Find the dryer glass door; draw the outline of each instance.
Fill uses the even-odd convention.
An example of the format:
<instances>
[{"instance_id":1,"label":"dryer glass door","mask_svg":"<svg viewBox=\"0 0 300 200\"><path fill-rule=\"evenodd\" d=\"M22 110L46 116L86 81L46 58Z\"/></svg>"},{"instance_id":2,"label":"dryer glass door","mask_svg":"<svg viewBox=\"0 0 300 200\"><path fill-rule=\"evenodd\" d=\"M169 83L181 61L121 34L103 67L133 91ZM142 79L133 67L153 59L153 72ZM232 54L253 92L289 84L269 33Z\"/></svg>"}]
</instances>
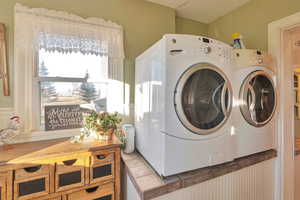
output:
<instances>
[{"instance_id":1,"label":"dryer glass door","mask_svg":"<svg viewBox=\"0 0 300 200\"><path fill-rule=\"evenodd\" d=\"M232 93L231 87L228 80L223 72L218 69L217 67L208 65L198 64L187 70L182 76L178 82L175 92L175 109L180 120L185 127L194 133L199 134L211 134L221 127L227 120L231 111Z\"/></svg>"},{"instance_id":2,"label":"dryer glass door","mask_svg":"<svg viewBox=\"0 0 300 200\"><path fill-rule=\"evenodd\" d=\"M265 125L271 120L275 110L276 102L276 97L275 93L274 84L270 75L263 71L255 71L248 76L245 80L241 88L240 93L240 98L242 102L240 109L243 116L248 123L256 127L260 127Z\"/></svg>"}]
</instances>

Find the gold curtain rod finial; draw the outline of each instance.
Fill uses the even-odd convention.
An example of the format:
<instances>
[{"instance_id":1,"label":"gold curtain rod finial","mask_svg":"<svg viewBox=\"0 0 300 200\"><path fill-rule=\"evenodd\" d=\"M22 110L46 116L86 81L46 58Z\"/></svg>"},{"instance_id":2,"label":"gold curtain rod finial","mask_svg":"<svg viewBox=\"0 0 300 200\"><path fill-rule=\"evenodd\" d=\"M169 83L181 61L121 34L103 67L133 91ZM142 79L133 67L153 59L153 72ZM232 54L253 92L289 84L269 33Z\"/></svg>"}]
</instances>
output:
<instances>
[{"instance_id":1,"label":"gold curtain rod finial","mask_svg":"<svg viewBox=\"0 0 300 200\"><path fill-rule=\"evenodd\" d=\"M5 25L0 23L0 40L5 40Z\"/></svg>"},{"instance_id":2,"label":"gold curtain rod finial","mask_svg":"<svg viewBox=\"0 0 300 200\"><path fill-rule=\"evenodd\" d=\"M7 49L6 50L5 32L5 26L4 24L0 24L0 77L3 81L3 94L4 96L8 96L10 95L9 88L8 68L7 63L7 57L6 53Z\"/></svg>"}]
</instances>

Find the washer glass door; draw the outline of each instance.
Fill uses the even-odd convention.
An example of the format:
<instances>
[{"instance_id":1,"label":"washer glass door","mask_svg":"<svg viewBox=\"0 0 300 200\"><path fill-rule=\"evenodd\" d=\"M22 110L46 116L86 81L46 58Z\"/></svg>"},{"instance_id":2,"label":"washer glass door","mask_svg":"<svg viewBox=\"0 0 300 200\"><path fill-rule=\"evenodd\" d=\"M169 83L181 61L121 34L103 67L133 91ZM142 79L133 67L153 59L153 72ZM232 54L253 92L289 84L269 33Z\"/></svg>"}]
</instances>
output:
<instances>
[{"instance_id":1,"label":"washer glass door","mask_svg":"<svg viewBox=\"0 0 300 200\"><path fill-rule=\"evenodd\" d=\"M227 120L231 112L232 92L230 84L224 73L216 67L208 64L198 64L188 69L181 77L177 84L175 92L175 109L180 120L185 127L194 133L199 134L209 134L213 133L223 125Z\"/></svg>"},{"instance_id":2,"label":"washer glass door","mask_svg":"<svg viewBox=\"0 0 300 200\"><path fill-rule=\"evenodd\" d=\"M261 127L268 123L271 120L275 110L276 103L276 99L274 85L272 79L272 77L263 71L255 71L248 76L243 83L240 92L240 98L242 102L240 109L243 116L248 123L256 127Z\"/></svg>"}]
</instances>

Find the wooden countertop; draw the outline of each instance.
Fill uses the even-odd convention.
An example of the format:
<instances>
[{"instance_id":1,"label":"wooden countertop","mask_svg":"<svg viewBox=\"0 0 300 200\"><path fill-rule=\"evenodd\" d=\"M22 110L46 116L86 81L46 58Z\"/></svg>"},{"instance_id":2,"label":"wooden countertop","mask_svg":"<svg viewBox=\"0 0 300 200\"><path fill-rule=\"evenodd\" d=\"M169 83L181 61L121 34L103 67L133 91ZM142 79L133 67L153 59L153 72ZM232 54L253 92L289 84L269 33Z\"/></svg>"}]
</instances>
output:
<instances>
[{"instance_id":1,"label":"wooden countertop","mask_svg":"<svg viewBox=\"0 0 300 200\"><path fill-rule=\"evenodd\" d=\"M122 153L122 159L124 163L126 171L133 183L140 196L141 200L146 200L153 199L168 193L200 183L241 169L250 166L273 158L277 156L277 152L274 150L267 151L236 159L234 161L214 166L207 167L175 175L165 178L161 178L151 167L144 159L139 153L135 153L129 154Z\"/></svg>"},{"instance_id":2,"label":"wooden countertop","mask_svg":"<svg viewBox=\"0 0 300 200\"><path fill-rule=\"evenodd\" d=\"M10 145L6 148L0 146L0 171L4 170L4 166L8 166L16 164L25 164L36 163L41 161L46 162L46 160L59 156L67 156L71 154L80 154L87 153L93 151L108 149L116 147L120 147L121 144L117 137L113 137L113 139L107 141L103 140L87 141L85 142L72 144L68 138L51 140L34 142L25 143Z\"/></svg>"}]
</instances>

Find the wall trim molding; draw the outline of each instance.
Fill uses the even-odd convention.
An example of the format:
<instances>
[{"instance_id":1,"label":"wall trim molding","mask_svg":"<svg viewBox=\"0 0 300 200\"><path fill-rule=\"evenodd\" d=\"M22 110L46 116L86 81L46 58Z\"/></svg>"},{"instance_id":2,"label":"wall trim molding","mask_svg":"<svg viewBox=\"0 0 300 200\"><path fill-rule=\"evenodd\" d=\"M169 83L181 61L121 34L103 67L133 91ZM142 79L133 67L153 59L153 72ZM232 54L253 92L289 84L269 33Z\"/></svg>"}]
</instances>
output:
<instances>
[{"instance_id":1,"label":"wall trim molding","mask_svg":"<svg viewBox=\"0 0 300 200\"><path fill-rule=\"evenodd\" d=\"M80 129L72 129L68 130L50 131L37 131L30 133L23 132L12 141L12 143L20 143L37 141L46 140L47 140L70 137L81 134L80 133ZM5 107L1 107L0 110L0 130L4 128L7 128L8 122L9 124L9 119L15 112L14 108ZM1 141L0 144L1 146Z\"/></svg>"},{"instance_id":2,"label":"wall trim molding","mask_svg":"<svg viewBox=\"0 0 300 200\"><path fill-rule=\"evenodd\" d=\"M24 132L22 133L14 139L12 143L19 143L30 142L46 140L56 139L61 138L72 137L80 134L80 129L70 129L68 130L48 131L38 131L28 132L30 133ZM7 127L9 120L10 116L14 114L15 112L14 108L1 108L0 106L0 130ZM128 112L129 110L128 116L125 117L124 122L125 123L129 123L133 124L134 122L134 105L135 104L131 103L128 106Z\"/></svg>"},{"instance_id":3,"label":"wall trim molding","mask_svg":"<svg viewBox=\"0 0 300 200\"><path fill-rule=\"evenodd\" d=\"M292 68L285 67L284 63L283 52L283 35L284 31L295 27L300 25L300 12L292 15L273 22L268 25L268 48L270 53L277 58L278 86L279 90L278 109L279 107L277 129L278 158L276 162L275 175L275 192L276 190L275 199L278 200L294 200L294 128L294 124L292 115L289 116L290 112L291 104L293 101L293 96L292 91L287 90L286 88L290 87L292 80L291 76L292 72Z\"/></svg>"}]
</instances>

